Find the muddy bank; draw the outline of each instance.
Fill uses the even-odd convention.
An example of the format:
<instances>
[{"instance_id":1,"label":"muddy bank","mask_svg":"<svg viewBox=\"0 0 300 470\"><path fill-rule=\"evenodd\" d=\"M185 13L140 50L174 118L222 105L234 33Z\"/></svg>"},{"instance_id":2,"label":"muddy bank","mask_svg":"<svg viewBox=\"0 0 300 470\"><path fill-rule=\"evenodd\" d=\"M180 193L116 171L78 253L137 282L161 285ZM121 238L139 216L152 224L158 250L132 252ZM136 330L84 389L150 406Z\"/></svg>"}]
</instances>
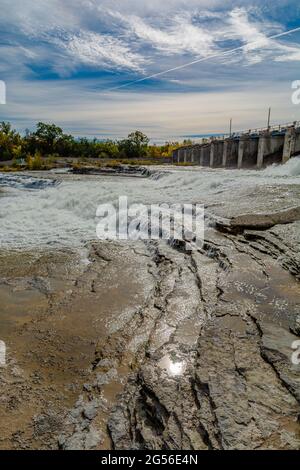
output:
<instances>
[{"instance_id":1,"label":"muddy bank","mask_svg":"<svg viewBox=\"0 0 300 470\"><path fill-rule=\"evenodd\" d=\"M84 262L73 252L28 253L2 253L0 294L2 299L1 330L8 349L6 368L1 368L1 448L38 448L89 449L94 448L183 449L261 449L265 448L298 449L300 445L299 413L300 409L300 368L291 362L292 344L299 336L299 284L296 279L300 271L299 248L299 222L289 226L289 233L295 232L295 242L285 243L285 225L258 233L249 231L242 235L223 234L212 229L208 232L204 250L188 253L159 242L124 244L114 242L92 244Z\"/></svg>"},{"instance_id":2,"label":"muddy bank","mask_svg":"<svg viewBox=\"0 0 300 470\"><path fill-rule=\"evenodd\" d=\"M127 317L140 305L147 294L147 266L143 268L144 260L143 256L137 258L129 246L121 247L110 244L108 248L92 246L87 254L88 258L81 258L71 250L29 253L15 252L2 252L0 258L1 338L7 345L7 366L0 368L0 377L2 394L0 403L1 415L1 448L57 448L59 435L65 428L65 419L85 388L84 384L89 382L95 359L96 344L103 338L104 343L115 325L125 325ZM109 393L117 393L120 378L116 376L116 382ZM123 320L119 317L123 311Z\"/></svg>"},{"instance_id":3,"label":"muddy bank","mask_svg":"<svg viewBox=\"0 0 300 470\"><path fill-rule=\"evenodd\" d=\"M204 200L207 210L207 224L204 247L185 252L183 244L171 245L163 241L133 242L86 242L82 248L2 249L0 253L0 338L7 345L6 366L0 367L1 397L0 403L1 423L0 448L5 449L266 449L300 449L300 366L292 362L293 343L300 339L299 293L300 256L299 186L293 185L242 188L235 195L239 204L232 204L232 194L225 190L208 194Z\"/></svg>"}]
</instances>

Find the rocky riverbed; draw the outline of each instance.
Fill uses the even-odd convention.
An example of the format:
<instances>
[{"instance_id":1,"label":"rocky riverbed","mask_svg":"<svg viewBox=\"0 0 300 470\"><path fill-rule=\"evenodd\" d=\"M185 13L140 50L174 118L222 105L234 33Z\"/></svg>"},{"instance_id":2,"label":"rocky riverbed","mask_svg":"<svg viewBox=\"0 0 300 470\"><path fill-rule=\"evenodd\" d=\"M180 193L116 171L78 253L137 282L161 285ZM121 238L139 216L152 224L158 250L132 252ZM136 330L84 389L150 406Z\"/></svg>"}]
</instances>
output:
<instances>
[{"instance_id":1,"label":"rocky riverbed","mask_svg":"<svg viewBox=\"0 0 300 470\"><path fill-rule=\"evenodd\" d=\"M61 199L53 199L61 189L51 182L51 188L26 193L27 205L48 210L62 211L66 227L63 245L54 244L55 231L62 227L57 217L54 229L49 223L46 235L42 221L33 232L34 213L27 209L27 218L21 219L21 242L13 237L15 222L9 215L1 214L4 221L0 258L0 339L6 343L6 366L0 368L1 396L0 404L1 424L0 448L24 449L300 449L300 365L292 360L294 342L300 340L300 213L298 174L276 178L276 167L272 173L252 172L236 177L238 171L209 170L202 178L200 169L178 169L165 178L128 179L127 192L138 201L153 199L173 200L185 184L185 201L205 203L207 218L204 245L191 251L185 250L184 244L170 244L164 240L132 241L96 241L83 236L76 209L69 196L77 189L78 204L83 204L84 195L98 177L46 175L50 182L64 180ZM15 193L2 193L0 204L4 207L24 209L20 196L25 194L21 177ZM113 176L101 183L101 199L106 200ZM115 194L119 194L125 180L113 182ZM84 241L77 245L73 236L76 228ZM77 219L66 218L66 207L75 214ZM31 233L32 243L25 243ZM49 244L42 245L47 235Z\"/></svg>"}]
</instances>

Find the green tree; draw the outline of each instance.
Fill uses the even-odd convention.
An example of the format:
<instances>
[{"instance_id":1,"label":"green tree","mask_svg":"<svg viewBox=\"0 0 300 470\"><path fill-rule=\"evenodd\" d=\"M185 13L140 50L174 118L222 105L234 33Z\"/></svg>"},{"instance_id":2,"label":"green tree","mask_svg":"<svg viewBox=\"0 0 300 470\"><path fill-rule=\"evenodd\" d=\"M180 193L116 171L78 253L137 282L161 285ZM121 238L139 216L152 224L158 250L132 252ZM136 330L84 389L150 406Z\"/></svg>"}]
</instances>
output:
<instances>
[{"instance_id":1,"label":"green tree","mask_svg":"<svg viewBox=\"0 0 300 470\"><path fill-rule=\"evenodd\" d=\"M54 124L47 124L40 121L37 125L37 129L34 135L37 141L39 146L42 153L49 154L55 152L55 145L59 139L63 138L63 130L59 127Z\"/></svg>"},{"instance_id":2,"label":"green tree","mask_svg":"<svg viewBox=\"0 0 300 470\"><path fill-rule=\"evenodd\" d=\"M119 142L119 148L123 155L130 158L138 158L147 155L148 151L149 138L144 134L140 131L136 131L129 134L127 138Z\"/></svg>"},{"instance_id":3,"label":"green tree","mask_svg":"<svg viewBox=\"0 0 300 470\"><path fill-rule=\"evenodd\" d=\"M34 156L30 155L27 156L26 160L28 169L31 170L38 170L42 169L42 161L41 156L39 152L35 152Z\"/></svg>"},{"instance_id":4,"label":"green tree","mask_svg":"<svg viewBox=\"0 0 300 470\"><path fill-rule=\"evenodd\" d=\"M8 122L6 122L2 121L0 124L0 133L7 135L7 136L12 134L13 132L11 126L12 125Z\"/></svg>"},{"instance_id":5,"label":"green tree","mask_svg":"<svg viewBox=\"0 0 300 470\"><path fill-rule=\"evenodd\" d=\"M22 153L20 149L16 150L22 143L21 137L16 131L12 129L11 124L7 122L0 122L0 160L10 160L14 158L15 152Z\"/></svg>"}]
</instances>

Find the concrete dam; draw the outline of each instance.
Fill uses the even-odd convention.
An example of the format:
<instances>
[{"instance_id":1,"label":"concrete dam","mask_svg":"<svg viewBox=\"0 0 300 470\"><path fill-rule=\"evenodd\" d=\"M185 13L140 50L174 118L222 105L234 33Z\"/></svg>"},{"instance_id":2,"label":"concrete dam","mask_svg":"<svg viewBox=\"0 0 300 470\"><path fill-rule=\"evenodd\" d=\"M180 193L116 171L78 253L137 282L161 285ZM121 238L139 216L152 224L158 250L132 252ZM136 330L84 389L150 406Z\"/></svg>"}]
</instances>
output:
<instances>
[{"instance_id":1,"label":"concrete dam","mask_svg":"<svg viewBox=\"0 0 300 470\"><path fill-rule=\"evenodd\" d=\"M216 138L212 137L206 142L183 146L173 150L172 159L173 164L188 163L195 165L206 166L214 168L255 168L259 169L274 163L284 163L294 156L300 155L300 122L294 122L293 124L276 126L265 129L257 129Z\"/></svg>"}]
</instances>

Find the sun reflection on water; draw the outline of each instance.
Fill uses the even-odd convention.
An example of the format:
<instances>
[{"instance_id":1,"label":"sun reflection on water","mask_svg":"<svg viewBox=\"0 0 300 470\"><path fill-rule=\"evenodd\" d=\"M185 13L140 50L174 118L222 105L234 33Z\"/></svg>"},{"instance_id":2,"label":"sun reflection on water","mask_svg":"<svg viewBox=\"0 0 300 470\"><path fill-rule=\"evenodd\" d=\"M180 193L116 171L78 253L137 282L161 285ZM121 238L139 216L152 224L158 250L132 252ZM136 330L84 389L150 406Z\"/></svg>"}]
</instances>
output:
<instances>
[{"instance_id":1,"label":"sun reflection on water","mask_svg":"<svg viewBox=\"0 0 300 470\"><path fill-rule=\"evenodd\" d=\"M160 360L159 365L161 368L166 370L170 376L178 376L183 375L184 371L185 371L186 365L184 361L174 360L172 360L169 356L165 356Z\"/></svg>"}]
</instances>

